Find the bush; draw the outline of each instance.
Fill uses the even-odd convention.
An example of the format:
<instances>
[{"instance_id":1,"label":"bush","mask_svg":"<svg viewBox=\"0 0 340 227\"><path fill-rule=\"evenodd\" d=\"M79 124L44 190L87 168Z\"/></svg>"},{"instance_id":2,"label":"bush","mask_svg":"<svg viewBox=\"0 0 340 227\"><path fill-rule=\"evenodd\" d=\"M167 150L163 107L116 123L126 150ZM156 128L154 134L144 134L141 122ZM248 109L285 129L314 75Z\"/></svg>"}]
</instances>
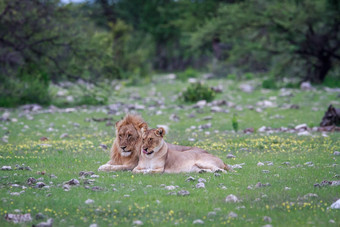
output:
<instances>
[{"instance_id":1,"label":"bush","mask_svg":"<svg viewBox=\"0 0 340 227\"><path fill-rule=\"evenodd\" d=\"M182 94L182 97L185 102L196 102L202 100L210 101L214 99L215 95L215 92L209 87L198 82L199 83L190 84L187 88Z\"/></svg>"},{"instance_id":2,"label":"bush","mask_svg":"<svg viewBox=\"0 0 340 227\"><path fill-rule=\"evenodd\" d=\"M184 72L178 73L178 77L177 75L178 79L179 79L183 81L185 81L189 79L189 78L193 78L197 77L199 73L195 70L191 68L187 68Z\"/></svg>"},{"instance_id":3,"label":"bush","mask_svg":"<svg viewBox=\"0 0 340 227\"><path fill-rule=\"evenodd\" d=\"M262 87L266 89L277 89L278 87L276 83L275 79L271 78L269 79L265 79L262 83Z\"/></svg>"},{"instance_id":4,"label":"bush","mask_svg":"<svg viewBox=\"0 0 340 227\"><path fill-rule=\"evenodd\" d=\"M232 126L235 132L237 132L239 127L236 115L234 113L232 120Z\"/></svg>"},{"instance_id":5,"label":"bush","mask_svg":"<svg viewBox=\"0 0 340 227\"><path fill-rule=\"evenodd\" d=\"M18 105L33 103L36 103L44 105L48 105L50 102L50 96L48 90L50 81L48 75L38 67L35 65L27 65L18 72L17 76L13 77L0 76L0 106L5 107L14 107Z\"/></svg>"}]
</instances>

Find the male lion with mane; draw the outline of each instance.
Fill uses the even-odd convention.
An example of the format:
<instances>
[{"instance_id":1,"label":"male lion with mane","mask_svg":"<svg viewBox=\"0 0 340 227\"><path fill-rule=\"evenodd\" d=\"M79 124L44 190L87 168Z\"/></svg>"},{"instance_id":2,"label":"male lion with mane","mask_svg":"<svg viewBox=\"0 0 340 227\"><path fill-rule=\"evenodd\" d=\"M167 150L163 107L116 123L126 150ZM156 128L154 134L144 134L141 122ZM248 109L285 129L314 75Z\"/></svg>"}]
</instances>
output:
<instances>
[{"instance_id":1,"label":"male lion with mane","mask_svg":"<svg viewBox=\"0 0 340 227\"><path fill-rule=\"evenodd\" d=\"M142 142L142 135L141 128L148 128L147 124L141 117L137 115L128 114L121 120L116 123L116 137L113 143L111 150L111 158L109 162L99 167L98 171L108 171L131 170L137 166L139 159ZM174 150L179 151L183 151L193 148L191 147L169 144L167 145Z\"/></svg>"}]
</instances>

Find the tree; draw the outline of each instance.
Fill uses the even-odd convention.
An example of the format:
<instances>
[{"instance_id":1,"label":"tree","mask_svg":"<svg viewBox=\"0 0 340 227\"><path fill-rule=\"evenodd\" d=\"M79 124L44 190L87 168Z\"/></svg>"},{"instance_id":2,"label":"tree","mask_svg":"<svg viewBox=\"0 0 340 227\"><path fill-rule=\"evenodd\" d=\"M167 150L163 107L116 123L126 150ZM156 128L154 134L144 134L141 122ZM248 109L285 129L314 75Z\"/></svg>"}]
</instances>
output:
<instances>
[{"instance_id":1,"label":"tree","mask_svg":"<svg viewBox=\"0 0 340 227\"><path fill-rule=\"evenodd\" d=\"M304 80L308 80L318 83L322 82L330 71L339 66L340 54L340 5L338 1L330 0L315 0L281 1L248 0L240 3L230 4L224 4L220 9L217 16L206 23L192 35L193 48L199 48L212 39L216 37L227 43L232 43L233 48L230 55L234 57L230 60L239 61L247 57L247 59L244 63L250 62L265 63L270 71L278 67L276 74L284 74L289 69L289 74L300 77Z\"/></svg>"}]
</instances>

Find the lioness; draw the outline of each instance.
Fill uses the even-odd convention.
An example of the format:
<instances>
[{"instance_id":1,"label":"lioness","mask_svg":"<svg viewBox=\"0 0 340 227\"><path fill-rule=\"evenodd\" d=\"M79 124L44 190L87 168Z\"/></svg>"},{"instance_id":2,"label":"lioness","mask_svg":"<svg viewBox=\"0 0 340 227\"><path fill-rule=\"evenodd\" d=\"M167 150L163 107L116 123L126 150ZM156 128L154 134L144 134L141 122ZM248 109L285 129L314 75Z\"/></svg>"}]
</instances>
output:
<instances>
[{"instance_id":1,"label":"lioness","mask_svg":"<svg viewBox=\"0 0 340 227\"><path fill-rule=\"evenodd\" d=\"M122 120L116 123L116 137L113 143L111 150L111 158L109 162L99 167L98 171L110 171L127 170L131 170L137 166L139 158L142 141L142 137L141 128L147 129L147 124L140 116L136 115L127 114ZM168 144L171 148L175 150L180 151L191 149L190 147Z\"/></svg>"},{"instance_id":2,"label":"lioness","mask_svg":"<svg viewBox=\"0 0 340 227\"><path fill-rule=\"evenodd\" d=\"M203 171L210 172L231 170L221 159L201 149L197 149L193 148L182 152L172 150L164 140L165 130L161 127L157 129L152 129L148 130L143 127L142 130L143 133L142 138L141 154L138 165L132 171L138 173L144 172L142 173L163 173L198 172Z\"/></svg>"}]
</instances>

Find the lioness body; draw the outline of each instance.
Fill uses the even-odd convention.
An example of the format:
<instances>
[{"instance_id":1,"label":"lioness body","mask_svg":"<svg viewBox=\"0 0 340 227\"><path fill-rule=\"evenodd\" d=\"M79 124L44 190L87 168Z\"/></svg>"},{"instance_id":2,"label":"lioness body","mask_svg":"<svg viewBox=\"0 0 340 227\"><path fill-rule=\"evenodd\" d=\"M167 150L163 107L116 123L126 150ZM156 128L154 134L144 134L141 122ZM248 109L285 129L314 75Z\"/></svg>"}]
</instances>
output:
<instances>
[{"instance_id":1,"label":"lioness body","mask_svg":"<svg viewBox=\"0 0 340 227\"><path fill-rule=\"evenodd\" d=\"M146 173L150 172L155 173L163 173L161 172L169 173L192 172L201 172L199 171L214 172L220 170L231 170L228 166L224 164L222 160L215 156L201 149L197 148L193 148L188 150L182 151L171 150L167 143L164 142L163 137L165 133L164 128L157 128L159 129L144 130L143 139L143 143L141 149L141 153L138 166L132 171L137 173L141 172Z\"/></svg>"}]
</instances>

